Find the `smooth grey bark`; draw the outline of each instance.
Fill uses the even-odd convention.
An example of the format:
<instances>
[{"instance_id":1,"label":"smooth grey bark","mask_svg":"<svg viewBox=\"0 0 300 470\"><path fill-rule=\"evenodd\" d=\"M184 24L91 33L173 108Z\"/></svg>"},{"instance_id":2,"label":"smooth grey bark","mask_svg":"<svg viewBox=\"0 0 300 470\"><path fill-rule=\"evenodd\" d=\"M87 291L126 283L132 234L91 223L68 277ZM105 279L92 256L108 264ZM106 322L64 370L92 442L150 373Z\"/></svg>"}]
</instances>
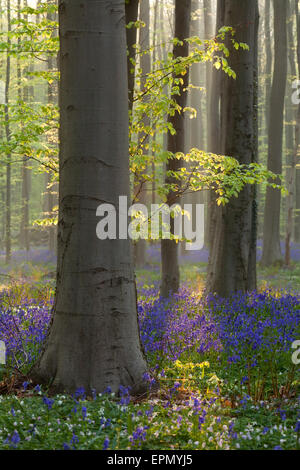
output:
<instances>
[{"instance_id":1,"label":"smooth grey bark","mask_svg":"<svg viewBox=\"0 0 300 470\"><path fill-rule=\"evenodd\" d=\"M206 149L208 149L209 136L211 132L210 128L212 124L209 113L210 106L211 92L212 66L211 62L207 62L206 67L206 138L207 136L206 143ZM212 39L214 32L212 10L212 0L203 0L204 14L204 19L205 39Z\"/></svg>"},{"instance_id":2,"label":"smooth grey bark","mask_svg":"<svg viewBox=\"0 0 300 470\"><path fill-rule=\"evenodd\" d=\"M287 28L286 24L287 12L287 3L280 0L274 0L274 40L275 46L274 69L270 103L269 129L268 136L268 169L278 175L282 173L283 121L284 113L284 103L287 75ZM280 214L281 194L280 190L275 189L268 187L266 193L266 197L264 215L263 244L263 248L261 264L264 266L269 266L276 263L282 263L282 258L280 242Z\"/></svg>"},{"instance_id":3,"label":"smooth grey bark","mask_svg":"<svg viewBox=\"0 0 300 470\"><path fill-rule=\"evenodd\" d=\"M54 206L58 204L57 197L57 184L52 181L52 175L50 169L45 175L45 182L46 188L45 197L46 213L47 217L51 218L55 215L53 211ZM56 245L57 233L56 226L50 225L48 228L48 247L50 252L56 252L57 244ZM56 82L51 82L53 83L48 83L48 103L55 105L57 104L57 96L58 92ZM47 61L48 71L52 71L57 68L57 64L56 57L49 55ZM57 13L47 13L48 20L53 21L57 20ZM53 4L57 0L48 0L48 4ZM53 31L53 35L54 37L58 34ZM51 142L48 143L51 145Z\"/></svg>"},{"instance_id":4,"label":"smooth grey bark","mask_svg":"<svg viewBox=\"0 0 300 470\"><path fill-rule=\"evenodd\" d=\"M161 242L161 252L162 276L160 293L162 297L166 298L172 293L177 292L180 286L180 278L178 258L178 245L175 240L163 240ZM175 37L182 40L184 44L174 46L173 54L175 58L188 56L189 47L187 42L183 40L189 37L190 29L191 5L191 0L175 0ZM174 116L169 116L168 120L172 125L176 132L174 135L168 134L168 150L174 154L178 152L183 152L185 147L185 124L184 113L175 113ZM183 76L183 83L180 87L180 95L175 95L173 98L182 109L186 108L187 100L187 93L183 91L186 89L189 82L189 73ZM178 171L183 163L177 159L169 159L166 165L166 172L171 171ZM177 196L174 192L170 191L167 196L167 204L171 207L175 202L179 202ZM165 180L166 184L178 183L178 181L170 177L166 173ZM174 234L174 218L171 218L171 223L170 232Z\"/></svg>"},{"instance_id":5,"label":"smooth grey bark","mask_svg":"<svg viewBox=\"0 0 300 470\"><path fill-rule=\"evenodd\" d=\"M137 315L136 293L131 242L127 239L99 240L96 235L96 209L100 204L110 203L119 211L119 195L129 196L128 125L128 103L125 18L125 3L118 0L96 0L90 3L79 0L59 0L60 42L60 166L57 285L53 315L43 354L32 371L33 379L51 384L54 390L65 390L72 393L77 387L83 387L89 392L93 389L102 393L109 385L115 393L121 385L131 387L133 393L145 392L144 376L147 368L140 342Z\"/></svg>"},{"instance_id":6,"label":"smooth grey bark","mask_svg":"<svg viewBox=\"0 0 300 470\"><path fill-rule=\"evenodd\" d=\"M198 89L198 87L205 88L205 69L201 63L194 63L190 68L190 85L197 88L190 88L187 99L188 106L194 108L197 114L192 120L187 112L185 116L185 147L184 152L188 153L192 148L203 149L205 148L204 130L205 114L203 111L204 96L203 91ZM192 1L190 35L202 38L204 33L203 22L201 15L199 14L201 5L199 0ZM204 203L204 191L198 191L196 192L188 192L181 197L181 204L199 204ZM185 249L185 242L180 242L180 255L192 254ZM189 168L191 165L187 162L185 167Z\"/></svg>"},{"instance_id":7,"label":"smooth grey bark","mask_svg":"<svg viewBox=\"0 0 300 470\"><path fill-rule=\"evenodd\" d=\"M272 56L271 33L271 25L270 27L271 19L271 0L265 0L265 9L264 13L265 21L265 52L266 56L265 71L265 77L266 75L265 84L265 107L266 141L266 145L268 145L268 133L269 123L270 101L270 96L272 84Z\"/></svg>"},{"instance_id":8,"label":"smooth grey bark","mask_svg":"<svg viewBox=\"0 0 300 470\"><path fill-rule=\"evenodd\" d=\"M140 48L143 53L140 59L140 65L142 70L141 85L141 90L145 89L147 74L149 74L151 69L150 42L150 4L149 0L143 0L140 5L140 10L139 19L146 25L140 29L140 35L139 40L140 44ZM135 267L144 267L146 262L146 241L142 239L134 243L134 255ZM141 178L137 177L135 179L134 197L135 201L146 205L147 201L146 195L147 187L148 186L143 176ZM149 135L142 133L139 136L139 142L141 142L143 147L149 143ZM143 118L143 124L146 129L150 124L150 117L145 115ZM144 100L145 102L147 99L147 95L145 95ZM148 154L147 149L143 153ZM146 172L147 168L143 171Z\"/></svg>"},{"instance_id":9,"label":"smooth grey bark","mask_svg":"<svg viewBox=\"0 0 300 470\"><path fill-rule=\"evenodd\" d=\"M134 95L135 77L135 64L134 66L136 52L134 47L137 42L137 28L134 26L126 29L127 46L128 50L127 62L128 84L129 103L129 107L130 111L132 111ZM126 25L132 22L136 22L138 17L139 0L126 0L125 3L126 21Z\"/></svg>"},{"instance_id":10,"label":"smooth grey bark","mask_svg":"<svg viewBox=\"0 0 300 470\"><path fill-rule=\"evenodd\" d=\"M21 187L22 211L21 215L20 234L20 244L22 248L29 252L30 248L30 198L31 176L31 171L28 167L28 158L25 154L22 159L21 178L22 182ZM23 88L23 93L21 91L21 87L19 87L20 93L19 97L23 99L27 104L32 100L34 92L33 87L27 84ZM24 68L24 75L28 74L28 71L32 69L32 63L31 66ZM28 7L27 1L28 0L24 0L24 7ZM29 15L24 15L24 19L27 20ZM18 39L19 46L21 46L20 38ZM20 1L17 8L19 8Z\"/></svg>"},{"instance_id":11,"label":"smooth grey bark","mask_svg":"<svg viewBox=\"0 0 300 470\"><path fill-rule=\"evenodd\" d=\"M297 126L294 131L295 114L293 105L290 98L290 90L292 90L292 83L296 76L296 65L294 49L295 42L293 33L294 19L294 8L291 8L291 4L290 0L287 0L287 22L288 44L289 70L287 85L285 112L285 142L286 164L286 172L287 186L289 193L286 199L286 212L287 216L286 221L285 246L285 265L290 267L291 261L291 243L293 231L295 190L296 158L297 154L296 138L297 136Z\"/></svg>"},{"instance_id":12,"label":"smooth grey bark","mask_svg":"<svg viewBox=\"0 0 300 470\"><path fill-rule=\"evenodd\" d=\"M6 140L9 145L11 139L9 118L9 96L10 92L11 72L10 47L11 43L10 35L9 34L11 30L11 5L10 0L7 0L7 32L8 30L7 43L8 46L6 59L5 82L5 104L4 108L5 120L5 128ZM6 155L7 162L6 165L6 208L5 215L6 213L5 222L5 260L6 264L9 264L11 260L11 155L10 153Z\"/></svg>"},{"instance_id":13,"label":"smooth grey bark","mask_svg":"<svg viewBox=\"0 0 300 470\"><path fill-rule=\"evenodd\" d=\"M224 23L237 29L235 39L239 42L246 42L250 47L250 51L235 51L228 36L226 42L230 52L229 62L237 76L236 81L226 76L222 81L221 128L221 150L223 154L235 157L241 164L249 164L257 160L257 61L258 9L257 1L251 0L244 1L242 10L238 0L225 0ZM213 237L208 267L207 286L207 291L226 297L237 291L247 292L256 288L256 220L255 191L248 185L240 194L238 198L232 198L226 206L214 208L214 218Z\"/></svg>"},{"instance_id":14,"label":"smooth grey bark","mask_svg":"<svg viewBox=\"0 0 300 470\"><path fill-rule=\"evenodd\" d=\"M207 146L208 153L209 152L217 154L221 154L221 117L220 113L221 103L221 95L222 73L220 70L213 68L211 76L211 82L208 114L210 122L208 127ZM213 191L207 191L207 214L205 232L205 244L210 248L214 236L213 232L215 225L215 195ZM216 34L217 35L221 27L224 26L225 4L225 0L217 0Z\"/></svg>"},{"instance_id":15,"label":"smooth grey bark","mask_svg":"<svg viewBox=\"0 0 300 470\"><path fill-rule=\"evenodd\" d=\"M299 139L300 117L300 104L297 111L297 124L296 132L298 132L298 137L296 134L296 153L295 158L297 165L296 169L295 182L295 210L294 233L294 240L296 243L300 243L300 170L299 166L300 162L300 155L299 140L297 144L297 139ZM297 53L298 73L300 76L300 22L299 5L298 0L295 0L295 5L297 28Z\"/></svg>"}]
</instances>

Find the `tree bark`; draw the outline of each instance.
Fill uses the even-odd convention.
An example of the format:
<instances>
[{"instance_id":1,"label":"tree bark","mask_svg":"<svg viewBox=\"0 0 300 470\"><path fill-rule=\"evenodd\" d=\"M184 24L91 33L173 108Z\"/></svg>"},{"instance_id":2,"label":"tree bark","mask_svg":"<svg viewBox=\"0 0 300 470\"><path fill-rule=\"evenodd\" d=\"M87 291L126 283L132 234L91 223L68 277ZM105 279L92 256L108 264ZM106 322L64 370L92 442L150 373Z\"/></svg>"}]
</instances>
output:
<instances>
[{"instance_id":1,"label":"tree bark","mask_svg":"<svg viewBox=\"0 0 300 470\"><path fill-rule=\"evenodd\" d=\"M300 154L299 141L297 142L297 135L296 138L296 153L295 157L296 163L295 188L295 212L294 235L294 240L296 243L300 243L300 165ZM300 20L299 7L298 0L295 0L295 6L297 26L297 53L298 73L298 77L300 74ZM297 116L297 124L296 132L298 132L298 138L299 140L300 118L300 105L298 105Z\"/></svg>"},{"instance_id":2,"label":"tree bark","mask_svg":"<svg viewBox=\"0 0 300 470\"><path fill-rule=\"evenodd\" d=\"M207 146L208 152L219 154L221 153L221 117L220 113L221 95L222 71L213 68L211 77L212 81L210 91L209 107L208 112L210 123L208 127ZM211 191L207 191L207 215L205 233L205 243L210 249L214 235L213 233L216 221L215 220L215 194ZM225 18L225 0L217 0L216 34L224 24Z\"/></svg>"},{"instance_id":3,"label":"tree bark","mask_svg":"<svg viewBox=\"0 0 300 470\"><path fill-rule=\"evenodd\" d=\"M126 28L127 46L128 50L127 63L128 84L129 104L129 108L132 112L134 95L135 77L135 64L134 66L136 52L134 47L137 42L137 27L133 26L129 28ZM126 25L132 22L136 22L138 17L139 0L129 0L125 2L126 20Z\"/></svg>"},{"instance_id":4,"label":"tree bark","mask_svg":"<svg viewBox=\"0 0 300 470\"><path fill-rule=\"evenodd\" d=\"M285 110L285 131L286 137L285 142L286 164L286 174L287 186L289 193L286 199L286 211L287 215L286 224L285 249L285 265L290 267L291 261L291 244L293 231L294 219L295 182L297 147L295 137L297 137L297 130L294 131L293 123L295 118L294 108L291 101L289 91L292 90L292 83L296 76L296 66L294 50L294 38L293 34L294 18L294 9L292 9L290 0L287 0L288 42L289 72L289 78L287 84L287 96Z\"/></svg>"},{"instance_id":5,"label":"tree bark","mask_svg":"<svg viewBox=\"0 0 300 470\"><path fill-rule=\"evenodd\" d=\"M258 19L258 6L257 1L251 0L244 1L242 10L238 0L225 0L225 24L237 29L235 39L239 42L246 42L250 47L250 51L235 51L228 36L226 40L230 53L229 61L237 76L236 80L224 76L223 83L221 114L221 150L223 154L235 157L241 164L249 164L257 160L257 51ZM239 291L246 292L256 288L256 234L255 191L249 185L240 194L238 198L233 198L226 206L214 208L215 224L208 268L207 291L226 297L233 292Z\"/></svg>"},{"instance_id":6,"label":"tree bark","mask_svg":"<svg viewBox=\"0 0 300 470\"><path fill-rule=\"evenodd\" d=\"M282 171L283 124L284 108L284 102L287 74L287 29L286 25L287 11L287 3L280 0L274 0L274 32L275 52L274 69L270 103L268 150L268 169L279 175L283 172ZM264 266L269 266L276 263L282 263L282 258L280 242L280 215L281 193L279 189L267 188L265 205L264 218L263 250L261 264Z\"/></svg>"},{"instance_id":7,"label":"tree bark","mask_svg":"<svg viewBox=\"0 0 300 470\"><path fill-rule=\"evenodd\" d=\"M7 26L8 34L7 41L8 47L6 59L6 69L5 92L5 105L4 109L5 117L5 126L6 140L9 145L10 139L9 108L9 95L10 91L11 71L10 50L11 40L9 34L11 30L11 5L10 0L7 0ZM7 160L6 169L6 214L5 245L6 251L5 258L6 264L9 264L11 260L11 155L10 153L6 155Z\"/></svg>"},{"instance_id":8,"label":"tree bark","mask_svg":"<svg viewBox=\"0 0 300 470\"><path fill-rule=\"evenodd\" d=\"M161 289L161 297L167 297L172 293L177 292L180 286L180 279L178 257L178 245L175 240L161 240L161 247L162 276ZM182 41L189 37L190 27L191 5L191 0L175 0L175 37ZM177 152L183 152L185 147L185 132L184 113L179 113L175 112L174 116L169 116L169 121L173 126L176 132L175 135L168 134L168 150L174 154ZM187 93L183 90L187 88L189 78L188 72L183 78L183 83L180 87L180 95L173 96L180 107L184 109L187 103ZM189 51L188 43L184 41L183 45L175 45L173 53L175 58L187 56ZM178 171L182 165L181 161L177 159L169 159L166 166L166 171ZM170 207L175 202L179 202L178 199L174 200L174 194L171 190L167 196L167 203ZM166 184L171 184L175 181L166 175L165 180ZM170 232L174 234L174 219L171 217L171 228Z\"/></svg>"},{"instance_id":9,"label":"tree bark","mask_svg":"<svg viewBox=\"0 0 300 470\"><path fill-rule=\"evenodd\" d=\"M133 393L145 392L145 387L143 376L147 369L140 342L137 316L136 293L131 242L127 239L99 240L96 235L96 208L103 203L111 203L119 214L119 196L129 196L128 125L128 102L126 50L125 17L125 3L118 0L100 0L89 2L78 0L59 0L61 82L60 87L60 163L58 245L58 262L56 295L51 325L42 355L32 372L34 379L51 384L54 390L72 392L79 387L83 387L89 392L93 389L101 393L109 386L116 393L121 385L131 387Z\"/></svg>"},{"instance_id":10,"label":"tree bark","mask_svg":"<svg viewBox=\"0 0 300 470\"><path fill-rule=\"evenodd\" d=\"M150 4L149 0L142 0L140 7L140 20L146 25L140 29L140 36L139 40L140 44L140 48L144 53L141 55L140 64L142 70L141 85L141 91L145 88L147 76L150 72L151 68L150 43ZM146 260L146 241L140 238L134 245L134 253L135 267L140 268L145 266ZM138 202L146 205L147 201L146 195L147 185L142 176L141 179L137 178L135 180L135 194L138 194ZM139 142L142 142L143 150L146 155L150 152L144 148L149 142L149 136L143 133L139 135ZM143 124L146 129L150 124L150 117L145 115L143 119ZM147 100L147 95L142 99ZM148 170L144 169L143 174Z\"/></svg>"}]
</instances>

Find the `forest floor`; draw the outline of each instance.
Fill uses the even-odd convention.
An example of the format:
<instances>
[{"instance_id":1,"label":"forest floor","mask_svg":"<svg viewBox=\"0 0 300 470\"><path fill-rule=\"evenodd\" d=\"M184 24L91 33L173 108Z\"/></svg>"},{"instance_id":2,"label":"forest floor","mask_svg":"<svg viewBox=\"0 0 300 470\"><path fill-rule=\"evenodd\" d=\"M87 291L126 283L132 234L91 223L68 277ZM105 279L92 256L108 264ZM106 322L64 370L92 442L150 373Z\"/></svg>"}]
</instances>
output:
<instances>
[{"instance_id":1,"label":"forest floor","mask_svg":"<svg viewBox=\"0 0 300 470\"><path fill-rule=\"evenodd\" d=\"M182 256L181 276L183 286L178 294L167 301L162 301L158 295L160 273L157 252L151 247L151 266L137 272L138 308L141 338L149 364L149 392L138 400L130 396L130 390L122 388L117 396L108 389L105 393L86 398L84 390L77 390L73 396L63 395L51 396L44 387L34 386L27 377L27 372L38 354L49 323L54 290L55 259L45 250L33 250L28 259L22 252L14 253L13 265L10 269L0 264L0 340L5 341L7 348L7 365L0 370L0 449L252 449L300 449L300 367L292 362L292 342L300 339L300 265L296 246L292 269L274 268L258 270L259 290L247 295L235 294L228 300L211 297L203 299L203 289L205 280L206 254L202 253L197 259L191 255ZM152 386L159 381L159 388Z\"/></svg>"}]
</instances>

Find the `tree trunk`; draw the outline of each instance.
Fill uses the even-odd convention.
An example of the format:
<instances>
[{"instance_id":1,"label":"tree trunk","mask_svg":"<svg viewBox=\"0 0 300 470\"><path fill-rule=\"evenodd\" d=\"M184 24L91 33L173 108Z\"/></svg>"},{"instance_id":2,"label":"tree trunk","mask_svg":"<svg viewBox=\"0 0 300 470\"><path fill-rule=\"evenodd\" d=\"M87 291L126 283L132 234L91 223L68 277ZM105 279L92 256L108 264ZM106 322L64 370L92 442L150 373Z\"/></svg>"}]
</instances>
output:
<instances>
[{"instance_id":1,"label":"tree trunk","mask_svg":"<svg viewBox=\"0 0 300 470\"><path fill-rule=\"evenodd\" d=\"M268 160L268 169L277 174L282 174L282 156L283 134L284 101L287 75L287 29L286 25L287 11L287 4L281 0L274 0L274 31L275 55L273 79L270 102L269 131ZM265 205L264 220L263 250L261 264L264 266L269 266L278 262L282 263L282 258L280 242L280 215L281 193L279 189L267 188Z\"/></svg>"},{"instance_id":2,"label":"tree trunk","mask_svg":"<svg viewBox=\"0 0 300 470\"><path fill-rule=\"evenodd\" d=\"M294 38L293 34L294 18L294 11L292 11L290 0L287 0L288 40L289 73L289 79L287 83L287 92L285 125L286 135L285 143L286 163L286 174L287 186L289 193L286 199L286 211L287 215L286 224L285 251L285 265L290 267L291 261L291 243L293 231L294 205L295 193L295 180L297 148L295 138L295 133L293 123L295 119L294 108L291 101L289 91L292 90L292 83L296 76L296 67L294 49Z\"/></svg>"},{"instance_id":3,"label":"tree trunk","mask_svg":"<svg viewBox=\"0 0 300 470\"><path fill-rule=\"evenodd\" d=\"M137 29L134 25L129 28L126 28L127 46L128 50L127 61L128 84L129 104L129 108L132 112L133 104L134 93L135 79L135 56L136 52L134 47L137 41ZM137 21L138 15L139 0L128 0L128 2L125 2L126 18L126 25L129 25L129 23Z\"/></svg>"},{"instance_id":4,"label":"tree trunk","mask_svg":"<svg viewBox=\"0 0 300 470\"><path fill-rule=\"evenodd\" d=\"M5 126L6 138L8 145L10 141L9 107L9 99L11 72L10 49L11 40L9 34L11 30L11 5L10 0L7 0L7 27L8 33L7 42L8 46L6 62L6 70L5 93ZM6 156L7 160L6 169L6 221L5 240L6 254L5 258L6 264L9 264L11 260L11 155L9 152Z\"/></svg>"},{"instance_id":5,"label":"tree trunk","mask_svg":"<svg viewBox=\"0 0 300 470\"><path fill-rule=\"evenodd\" d=\"M266 134L266 145L268 145L268 135L269 123L270 101L270 97L272 82L272 57L271 34L270 20L271 16L271 0L265 0L265 43L266 63L265 76L266 74L265 87L265 112Z\"/></svg>"},{"instance_id":6,"label":"tree trunk","mask_svg":"<svg viewBox=\"0 0 300 470\"><path fill-rule=\"evenodd\" d=\"M250 51L236 51L231 44L230 38L225 39L230 52L229 62L237 75L236 80L224 76L221 111L221 150L223 154L235 157L241 164L249 164L257 160L257 47L258 25L258 6L257 1L251 0L244 1L242 10L238 0L225 0L225 24L236 28L236 41L247 43L250 47ZM256 234L255 191L249 185L240 194L238 198L233 198L226 206L215 208L215 223L208 269L207 290L225 297L236 291L246 292L256 288Z\"/></svg>"},{"instance_id":7,"label":"tree trunk","mask_svg":"<svg viewBox=\"0 0 300 470\"><path fill-rule=\"evenodd\" d=\"M140 20L146 25L140 29L140 48L144 53L141 55L140 64L142 70L141 85L141 90L145 89L147 74L150 73L151 66L150 47L150 5L149 0L142 0L140 7ZM146 260L146 242L143 238L134 243L134 253L135 267L140 268L145 266ZM147 185L142 176L141 179L137 178L135 180L135 194L138 194L138 202L146 205L147 202L146 197ZM143 147L149 144L149 135L143 134L143 133L139 135L139 142L142 142ZM143 119L143 123L144 127L148 127L150 124L150 117L145 115ZM144 149L144 154L148 154L150 152L146 149ZM142 99L147 100L147 95ZM144 173L148 170L144 168L143 173Z\"/></svg>"},{"instance_id":8,"label":"tree trunk","mask_svg":"<svg viewBox=\"0 0 300 470\"><path fill-rule=\"evenodd\" d=\"M212 81L210 91L209 107L208 112L210 123L208 127L207 146L208 144L207 150L212 153L219 154L221 153L221 120L220 111L221 93L222 71L213 68L211 77ZM214 235L213 233L215 225L215 194L211 191L207 191L207 218L205 232L205 244L210 248ZM225 0L217 0L216 35L224 24L225 6Z\"/></svg>"},{"instance_id":9,"label":"tree trunk","mask_svg":"<svg viewBox=\"0 0 300 470\"><path fill-rule=\"evenodd\" d=\"M300 165L300 150L299 146L300 144L298 140L297 144L297 135L296 137L296 153L295 158L297 166L296 168L295 183L295 212L294 235L294 239L296 243L300 243ZM298 0L295 0L295 4L297 27L297 53L298 73L298 77L300 74L300 20ZM296 132L298 132L298 138L299 140L300 117L300 105L298 105L297 118L297 127Z\"/></svg>"},{"instance_id":10,"label":"tree trunk","mask_svg":"<svg viewBox=\"0 0 300 470\"><path fill-rule=\"evenodd\" d=\"M131 242L120 238L99 240L96 235L96 211L99 204L111 203L119 214L119 196L129 196L128 125L128 102L126 49L125 18L125 4L116 0L100 0L89 2L78 0L59 0L61 82L60 87L60 166L57 285L53 316L44 351L33 371L33 377L37 380L52 384L53 390L72 392L79 387L83 387L89 392L93 389L102 393L109 385L115 393L120 385L132 387L133 394L146 391L143 376L147 369L140 343L137 316L136 293Z\"/></svg>"},{"instance_id":11,"label":"tree trunk","mask_svg":"<svg viewBox=\"0 0 300 470\"><path fill-rule=\"evenodd\" d=\"M28 167L28 159L25 154L23 157L21 173L22 185L21 189L22 203L22 208L20 230L20 244L22 248L29 252L30 248L29 223L30 216L29 212L30 190L30 170ZM26 103L30 102L33 94L33 88L28 85L25 85L23 91L23 98ZM24 7L27 7L27 0L24 0ZM28 67L27 66L23 72L28 73ZM28 15L24 15L24 20L28 19Z\"/></svg>"},{"instance_id":12,"label":"tree trunk","mask_svg":"<svg viewBox=\"0 0 300 470\"><path fill-rule=\"evenodd\" d=\"M175 240L161 240L161 247L162 276L161 291L161 297L168 297L170 294L178 291L180 284L180 279L178 257L178 245ZM191 5L191 0L175 0L175 37L182 41L189 37L190 27ZM169 121L173 126L176 132L175 135L168 134L168 150L174 154L177 152L183 152L185 147L184 118L184 113L179 113L175 112L174 116L169 116ZM188 72L183 78L183 83L180 87L180 95L175 95L174 98L179 106L184 109L187 103L187 93L183 90L187 88L189 77ZM175 58L187 56L189 51L188 43L184 41L183 45L176 45L173 52ZM169 159L166 166L166 171L178 171L182 164L180 160L176 159ZM179 200L174 200L175 195L171 190L167 196L167 204L170 206ZM175 181L166 175L165 180L166 184L171 184ZM171 228L170 232L174 234L174 218L171 218Z\"/></svg>"}]
</instances>

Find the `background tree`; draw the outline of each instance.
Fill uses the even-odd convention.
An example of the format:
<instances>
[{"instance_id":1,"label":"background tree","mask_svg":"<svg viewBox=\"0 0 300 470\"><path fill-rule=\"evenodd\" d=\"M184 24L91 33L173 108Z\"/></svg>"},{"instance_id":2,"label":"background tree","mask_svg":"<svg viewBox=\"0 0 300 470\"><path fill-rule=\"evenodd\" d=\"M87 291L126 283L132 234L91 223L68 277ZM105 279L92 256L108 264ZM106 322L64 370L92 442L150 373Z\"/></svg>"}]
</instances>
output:
<instances>
[{"instance_id":1,"label":"background tree","mask_svg":"<svg viewBox=\"0 0 300 470\"><path fill-rule=\"evenodd\" d=\"M221 150L223 154L235 157L240 163L249 164L257 161L257 118L256 114L257 100L257 45L258 23L258 5L256 1L250 0L244 2L242 10L238 0L225 0L224 22L231 25L236 31L235 39L249 45L250 51L235 51L229 39L227 43L230 53L230 63L236 74L236 81L224 76L223 83L221 113ZM238 198L234 198L224 207L215 208L215 225L213 229L213 239L208 267L207 290L222 296L227 296L236 291L245 292L256 288L256 266L253 260L256 256L255 235L255 227L256 223L254 210L255 196L253 189L248 186L241 193Z\"/></svg>"},{"instance_id":2,"label":"background tree","mask_svg":"<svg viewBox=\"0 0 300 470\"><path fill-rule=\"evenodd\" d=\"M168 297L170 293L177 292L179 288L180 280L178 257L178 245L175 240L166 240L161 240L161 256L162 270L161 293L161 297ZM187 93L184 91L187 87L190 74L186 73L178 84L178 94L173 97L181 109L182 112L169 116L169 121L176 132L173 136L170 132L168 135L168 150L174 154L177 152L184 152L185 143L184 122L184 115L183 111L187 103ZM191 5L191 0L175 0L175 37L182 42L175 44L173 54L175 58L187 56L189 51L188 43L183 40L189 37L190 27ZM166 176L165 180L167 184L172 184L173 178L168 175L168 171L177 171L182 164L179 159L173 158L168 160L166 167ZM175 198L174 192L170 191L167 196L167 203L170 207L179 200ZM174 234L174 218L171 218L171 227L170 232ZM174 79L177 79L175 74Z\"/></svg>"},{"instance_id":3,"label":"background tree","mask_svg":"<svg viewBox=\"0 0 300 470\"><path fill-rule=\"evenodd\" d=\"M274 42L275 46L274 67L272 87L270 98L270 106L268 142L268 169L276 174L281 175L282 171L283 122L284 110L284 103L287 75L287 29L286 25L287 13L287 3L279 0L274 0ZM267 266L271 265L277 262L282 262L282 258L280 242L280 214L281 192L275 189L267 187L265 206L264 219L262 265Z\"/></svg>"}]
</instances>

